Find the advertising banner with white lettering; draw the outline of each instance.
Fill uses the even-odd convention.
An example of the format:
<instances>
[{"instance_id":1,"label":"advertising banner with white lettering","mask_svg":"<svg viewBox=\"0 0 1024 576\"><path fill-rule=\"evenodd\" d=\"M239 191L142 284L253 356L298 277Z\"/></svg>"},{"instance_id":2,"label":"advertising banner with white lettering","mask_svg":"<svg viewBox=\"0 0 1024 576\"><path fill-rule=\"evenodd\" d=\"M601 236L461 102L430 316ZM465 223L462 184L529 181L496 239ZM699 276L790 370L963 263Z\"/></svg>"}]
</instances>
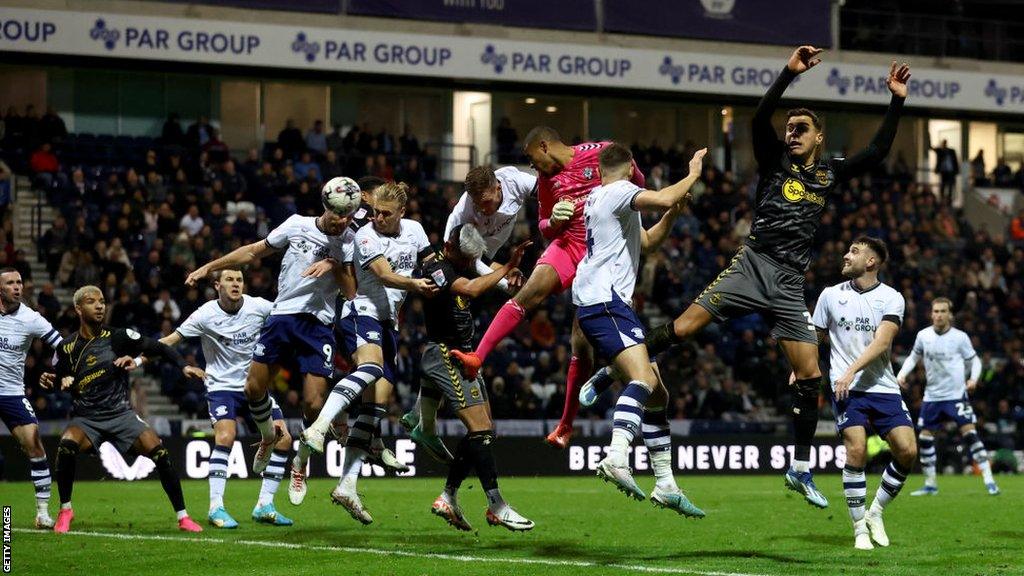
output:
<instances>
[{"instance_id":1,"label":"advertising banner with white lettering","mask_svg":"<svg viewBox=\"0 0 1024 576\"><path fill-rule=\"evenodd\" d=\"M783 59L707 53L631 49L581 44L531 42L475 37L457 37L315 27L90 13L0 8L0 51L243 66L275 67L315 71L444 78L492 83L507 82L594 87L592 94L599 95L604 88L752 97L760 97L784 65ZM1024 76L1000 75L914 67L906 106L952 110L1016 113L1024 112ZM889 59L883 56L875 66L832 62L826 52L823 63L797 80L785 95L790 98L830 102L885 105L890 96L885 83Z\"/></svg>"},{"instance_id":2,"label":"advertising banner with white lettering","mask_svg":"<svg viewBox=\"0 0 1024 576\"><path fill-rule=\"evenodd\" d=\"M603 0L604 12L604 29L609 32L620 32L659 36L669 36L715 40L790 45L810 44L822 47L831 47L830 0L677 0L670 2L662 0Z\"/></svg>"},{"instance_id":3,"label":"advertising banner with white lettering","mask_svg":"<svg viewBox=\"0 0 1024 576\"><path fill-rule=\"evenodd\" d=\"M793 447L785 442L761 436L731 436L674 438L673 459L675 469L682 474L782 474L788 467ZM595 475L597 463L605 456L608 446L603 438L576 438L566 450L552 450L535 437L498 437L491 446L501 474L505 476L536 476ZM156 478L155 466L147 457L125 458L108 442L100 446L96 458L81 458L77 470L78 479L111 478L125 480ZM195 439L164 437L163 442L175 460L175 466L183 478L201 479L208 477L213 438ZM447 468L433 460L407 438L389 439L385 442L393 447L397 458L411 467L406 477L434 477L447 475ZM816 472L839 473L845 464L845 449L841 443L832 441L818 442L812 448L811 465ZM344 459L344 447L333 440L325 444L325 454L310 459L310 477L341 477ZM0 449L7 459L3 467L3 478L7 480L27 480L30 476L28 461L18 449L16 440L10 436L0 436ZM251 464L254 451L250 439L235 440L228 462L228 477L252 478ZM635 445L629 453L630 466L640 475L651 474L651 464L645 446ZM361 473L365 476L385 476L384 469L366 464ZM59 437L49 436L43 439L48 454L55 454ZM443 439L453 450L461 439L451 437Z\"/></svg>"},{"instance_id":4,"label":"advertising banner with white lettering","mask_svg":"<svg viewBox=\"0 0 1024 576\"><path fill-rule=\"evenodd\" d=\"M455 22L467 22L524 27L594 31L596 27L595 0L561 0L554 2L547 0L348 0L348 14Z\"/></svg>"}]
</instances>

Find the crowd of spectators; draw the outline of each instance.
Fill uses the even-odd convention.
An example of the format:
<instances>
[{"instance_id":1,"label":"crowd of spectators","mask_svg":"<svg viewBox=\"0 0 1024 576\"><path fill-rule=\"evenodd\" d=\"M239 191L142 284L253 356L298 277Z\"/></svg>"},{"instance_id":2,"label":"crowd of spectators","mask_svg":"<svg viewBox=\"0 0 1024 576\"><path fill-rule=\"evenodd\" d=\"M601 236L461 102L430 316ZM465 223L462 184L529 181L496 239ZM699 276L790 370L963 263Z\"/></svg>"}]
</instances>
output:
<instances>
[{"instance_id":1,"label":"crowd of spectators","mask_svg":"<svg viewBox=\"0 0 1024 576\"><path fill-rule=\"evenodd\" d=\"M50 278L37 280L36 304L65 334L77 326L73 310L52 298L54 285L72 287L92 282L105 290L113 323L156 336L166 334L212 295L211 287L187 288L182 279L196 266L266 234L291 213L319 214L319 183L335 175L373 175L407 181L412 189L406 216L420 221L438 247L445 220L462 189L458 183L441 181L425 168L424 149L408 131L397 139L359 126L342 135L317 123L304 135L290 123L264 152L250 149L243 159L219 152L217 130L202 119L185 130L169 130L176 143L148 150L139 164L120 168L61 166L67 182L42 181L60 214L37 244ZM975 398L980 420L1001 426L1019 415L1024 399L1018 384L1024 373L1024 250L1005 236L976 231L927 185L916 183L901 158L888 169L848 182L829 204L814 243L816 257L807 276L807 299L811 306L823 287L840 281L840 262L850 240L861 233L881 237L889 243L891 258L881 278L904 293L908 310L894 349L896 358L908 352L917 331L928 325L929 300L941 294L953 298L958 325L973 336L986 371ZM788 404L788 369L762 318L751 316L708 329L695 344L666 354L661 371L672 396L671 417L755 422L773 420ZM675 317L723 269L751 227L754 181L740 181L730 172L707 166L694 190L694 199L681 215L662 250L644 259L635 302L646 319ZM564 401L572 308L567 294L550 300L491 354L483 370L495 418L558 418ZM396 416L411 405L419 379L419 355L425 336L422 299L409 297L401 325L397 391L390 413ZM655 144L633 148L654 189L681 178L693 143L679 143L663 149ZM202 385L182 382L169 372L162 374L163 392L176 400L187 414L201 414L205 411ZM248 292L273 299L279 258L262 260L247 272ZM298 415L297 386L286 369L275 386L287 413ZM477 303L478 331L482 331L505 296L491 293ZM920 369L912 378L907 400L915 412L922 398L923 374ZM606 418L615 395L607 395L581 417ZM530 235L537 208L531 203L514 236ZM38 342L28 379L31 384L48 360ZM538 239L524 263L527 273L543 244ZM197 342L182 348L193 360L200 359ZM48 402L36 392L37 407ZM405 158L397 166L388 158Z\"/></svg>"}]
</instances>

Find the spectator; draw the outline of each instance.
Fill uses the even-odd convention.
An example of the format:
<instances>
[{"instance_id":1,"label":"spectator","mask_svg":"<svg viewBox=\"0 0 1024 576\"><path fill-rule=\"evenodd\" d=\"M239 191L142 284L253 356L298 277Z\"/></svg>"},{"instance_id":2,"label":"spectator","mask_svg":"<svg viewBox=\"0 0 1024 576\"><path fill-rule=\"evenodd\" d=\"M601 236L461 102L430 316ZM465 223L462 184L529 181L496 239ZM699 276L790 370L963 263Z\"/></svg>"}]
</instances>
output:
<instances>
[{"instance_id":1,"label":"spectator","mask_svg":"<svg viewBox=\"0 0 1024 576\"><path fill-rule=\"evenodd\" d=\"M317 159L325 157L328 148L327 141L327 137L324 130L324 124L322 120L316 120L312 128L307 133L305 139L305 146L307 150L317 155Z\"/></svg>"},{"instance_id":2,"label":"spectator","mask_svg":"<svg viewBox=\"0 0 1024 576\"><path fill-rule=\"evenodd\" d=\"M311 153L307 151L302 153L299 161L294 164L294 171L296 178L303 180L307 179L316 182L322 181L319 165L312 160Z\"/></svg>"},{"instance_id":3,"label":"spectator","mask_svg":"<svg viewBox=\"0 0 1024 576\"><path fill-rule=\"evenodd\" d=\"M1004 157L999 157L996 166L993 171L993 179L996 186L1004 187L1011 186L1013 182L1013 173L1010 167L1007 165Z\"/></svg>"},{"instance_id":4,"label":"spectator","mask_svg":"<svg viewBox=\"0 0 1024 576\"><path fill-rule=\"evenodd\" d=\"M220 164L228 161L229 149L226 143L221 140L219 130L215 128L211 128L209 132L209 137L205 144L202 145L202 150L207 153L209 160L212 164Z\"/></svg>"},{"instance_id":5,"label":"spectator","mask_svg":"<svg viewBox=\"0 0 1024 576\"><path fill-rule=\"evenodd\" d=\"M181 230L187 233L190 237L194 237L200 233L204 226L204 220L200 215L198 207L194 204L189 207L187 214L181 218L179 225Z\"/></svg>"},{"instance_id":6,"label":"spectator","mask_svg":"<svg viewBox=\"0 0 1024 576\"><path fill-rule=\"evenodd\" d=\"M185 137L186 145L194 150L203 149L206 145L213 133L213 129L209 122L208 118L204 115L200 115L196 121L188 127Z\"/></svg>"},{"instance_id":7,"label":"spectator","mask_svg":"<svg viewBox=\"0 0 1024 576\"><path fill-rule=\"evenodd\" d=\"M33 185L38 189L50 191L55 184L62 184L66 179L60 171L60 166L57 156L53 153L51 144L47 142L42 144L30 157L29 162L29 166L33 181Z\"/></svg>"},{"instance_id":8,"label":"spectator","mask_svg":"<svg viewBox=\"0 0 1024 576\"><path fill-rule=\"evenodd\" d=\"M167 318L176 324L181 315L181 311L177 303L171 297L168 289L161 290L158 298L153 303L153 310L158 316Z\"/></svg>"},{"instance_id":9,"label":"spectator","mask_svg":"<svg viewBox=\"0 0 1024 576\"><path fill-rule=\"evenodd\" d=\"M282 151L285 158L290 160L294 160L300 152L304 150L305 144L301 131L296 127L293 119L289 118L286 122L285 128L280 131L277 138L277 145Z\"/></svg>"},{"instance_id":10,"label":"spectator","mask_svg":"<svg viewBox=\"0 0 1024 576\"><path fill-rule=\"evenodd\" d=\"M168 116L163 125L161 135L161 141L165 147L184 147L186 144L186 139L180 121L180 115L176 112L171 112Z\"/></svg>"},{"instance_id":11,"label":"spectator","mask_svg":"<svg viewBox=\"0 0 1024 576\"><path fill-rule=\"evenodd\" d=\"M943 139L939 147L931 149L936 155L936 160L934 172L941 177L940 196L942 204L951 205L953 200L956 182L956 178L960 171L959 162L955 150L949 148L947 144L947 140Z\"/></svg>"},{"instance_id":12,"label":"spectator","mask_svg":"<svg viewBox=\"0 0 1024 576\"><path fill-rule=\"evenodd\" d=\"M530 337L537 345L544 349L548 349L552 348L556 340L556 333L555 328L549 319L547 310L541 309L536 311L530 323Z\"/></svg>"},{"instance_id":13,"label":"spectator","mask_svg":"<svg viewBox=\"0 0 1024 576\"><path fill-rule=\"evenodd\" d=\"M410 126L407 123L404 127L403 133L399 139L399 148L401 156L418 156L421 152L419 142L415 135L412 134Z\"/></svg>"},{"instance_id":14,"label":"spectator","mask_svg":"<svg viewBox=\"0 0 1024 576\"><path fill-rule=\"evenodd\" d=\"M45 115L40 119L39 126L40 137L42 142L58 143L62 142L67 136L68 132L65 123L56 112L52 106L48 106Z\"/></svg>"},{"instance_id":15,"label":"spectator","mask_svg":"<svg viewBox=\"0 0 1024 576\"><path fill-rule=\"evenodd\" d=\"M989 186L989 181L987 175L983 149L979 149L977 155L970 162L972 182L974 186Z\"/></svg>"},{"instance_id":16,"label":"spectator","mask_svg":"<svg viewBox=\"0 0 1024 576\"><path fill-rule=\"evenodd\" d=\"M334 124L333 130L326 138L326 147L328 152L333 150L336 154L342 152L344 144L344 139L341 132L341 124Z\"/></svg>"}]
</instances>

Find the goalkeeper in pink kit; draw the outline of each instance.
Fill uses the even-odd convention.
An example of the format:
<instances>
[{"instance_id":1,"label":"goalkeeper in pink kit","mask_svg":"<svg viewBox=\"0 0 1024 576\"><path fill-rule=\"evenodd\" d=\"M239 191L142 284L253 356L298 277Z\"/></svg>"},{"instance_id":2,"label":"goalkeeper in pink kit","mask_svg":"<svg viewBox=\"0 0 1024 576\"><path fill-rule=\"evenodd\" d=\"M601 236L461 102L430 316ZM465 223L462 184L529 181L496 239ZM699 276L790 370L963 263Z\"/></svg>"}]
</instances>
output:
<instances>
[{"instance_id":1,"label":"goalkeeper in pink kit","mask_svg":"<svg viewBox=\"0 0 1024 576\"><path fill-rule=\"evenodd\" d=\"M586 253L586 228L583 216L584 205L591 190L601 183L598 158L600 152L609 142L584 143L572 146L566 145L554 129L541 126L530 131L524 142L524 150L538 174L539 227L542 234L550 242L523 288L500 308L474 352L466 353L451 351L463 363L463 371L470 377L475 377L483 362L496 345L512 332L529 311L541 304L547 296L571 289L577 268ZM566 398L561 420L555 430L545 440L554 447L565 448L572 433L572 424L579 407L578 392L593 370L593 351L574 321L572 332L572 356L568 368ZM645 184L644 176L634 163L631 181L642 188Z\"/></svg>"}]
</instances>

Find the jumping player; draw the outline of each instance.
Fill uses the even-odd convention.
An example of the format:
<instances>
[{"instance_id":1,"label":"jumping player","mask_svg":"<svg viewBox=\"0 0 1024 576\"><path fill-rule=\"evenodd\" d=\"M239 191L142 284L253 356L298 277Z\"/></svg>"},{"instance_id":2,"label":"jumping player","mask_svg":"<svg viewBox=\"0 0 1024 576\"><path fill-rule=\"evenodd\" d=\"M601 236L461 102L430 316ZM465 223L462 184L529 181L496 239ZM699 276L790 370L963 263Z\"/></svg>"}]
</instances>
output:
<instances>
[{"instance_id":1,"label":"jumping player","mask_svg":"<svg viewBox=\"0 0 1024 576\"><path fill-rule=\"evenodd\" d=\"M901 324L905 308L904 298L899 292L878 280L878 274L888 255L886 244L875 238L863 236L854 240L843 259L842 274L848 281L825 289L819 297L812 317L821 341L828 340L831 346L829 376L837 425L846 449L846 464L843 471L844 491L854 529L855 547L862 550L873 549L872 541L883 547L890 545L882 519L883 510L900 492L917 456L913 425L892 369L891 346ZM893 458L884 471L871 508L865 511L866 491L867 438L869 427L887 441L892 450Z\"/></svg>"},{"instance_id":2,"label":"jumping player","mask_svg":"<svg viewBox=\"0 0 1024 576\"><path fill-rule=\"evenodd\" d=\"M667 416L668 392L653 369L644 341L644 328L631 305L638 272L640 253L656 249L667 236L678 213L676 206L687 199L690 187L698 178L706 149L697 150L689 164L689 176L659 192L648 191L628 181L635 165L627 147L612 143L600 152L601 185L591 191L585 205L586 251L573 287L573 302L577 307L577 321L582 332L602 357L606 358L629 380L616 404L611 444L608 454L597 466L597 475L613 483L628 496L642 501L647 496L633 479L626 452L641 430L657 481L650 499L654 504L691 517L703 517L705 513L692 504L678 487L673 476L670 428ZM640 215L641 210L665 211L666 215L650 230L643 230Z\"/></svg>"},{"instance_id":3,"label":"jumping player","mask_svg":"<svg viewBox=\"0 0 1024 576\"><path fill-rule=\"evenodd\" d=\"M186 285L193 286L213 272L228 269L239 270L262 258L284 250L278 284L278 294L255 349L248 371L245 392L251 415L262 435L253 463L253 472L264 472L284 431L272 421L272 405L268 390L273 379L286 359L294 360L304 378L303 407L308 419L315 418L323 404L328 378L332 374L335 343L332 327L339 288L352 280L344 279L344 267L332 265L351 258L353 233L348 229L350 216L336 213L325 207L323 214L317 217L294 215L269 233L267 238L239 248L199 268L187 276ZM324 268L332 270L330 275L318 271Z\"/></svg>"},{"instance_id":4,"label":"jumping player","mask_svg":"<svg viewBox=\"0 0 1024 576\"><path fill-rule=\"evenodd\" d=\"M811 505L827 508L827 500L815 486L810 468L810 449L817 426L821 378L816 331L804 300L804 273L809 265L812 241L828 200L839 184L877 166L884 160L894 140L910 77L909 65L892 63L886 82L892 97L881 126L866 149L851 158L822 159L824 134L819 117L809 109L801 108L788 111L785 138L781 141L771 123L772 114L786 87L800 74L819 64L821 49L803 45L794 51L785 67L759 103L752 121L753 145L759 173L754 219L750 235L727 267L675 321L654 329L647 337L648 350L653 356L696 335L712 321L721 322L758 311L773 323L772 330L794 372L792 416L796 447L784 481L787 487L804 495ZM596 376L607 380L605 371Z\"/></svg>"},{"instance_id":5,"label":"jumping player","mask_svg":"<svg viewBox=\"0 0 1024 576\"><path fill-rule=\"evenodd\" d=\"M454 350L453 355L462 362L466 375L473 378L490 352L513 331L529 310L533 310L549 296L570 289L578 266L586 251L586 229L583 219L583 207L589 192L601 182L598 155L610 142L585 143L573 146L565 145L556 131L547 127L536 127L527 134L523 149L538 173L539 228L543 236L550 241L522 289L498 311L474 352L466 353ZM572 424L579 407L578 392L593 370L593 351L574 321L571 340L572 352L566 380L567 390L561 421L545 440L553 446L565 448L572 434ZM645 186L644 176L634 162L630 179L636 186Z\"/></svg>"}]
</instances>

